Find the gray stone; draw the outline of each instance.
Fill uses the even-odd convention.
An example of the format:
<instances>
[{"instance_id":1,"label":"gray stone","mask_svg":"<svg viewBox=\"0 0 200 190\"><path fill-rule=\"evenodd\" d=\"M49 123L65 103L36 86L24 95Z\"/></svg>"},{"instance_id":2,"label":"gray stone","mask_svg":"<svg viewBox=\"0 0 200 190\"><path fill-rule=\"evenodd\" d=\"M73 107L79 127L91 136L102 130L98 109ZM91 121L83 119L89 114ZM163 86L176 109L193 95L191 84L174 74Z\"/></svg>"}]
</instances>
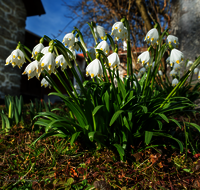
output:
<instances>
[{"instance_id":1,"label":"gray stone","mask_svg":"<svg viewBox=\"0 0 200 190\"><path fill-rule=\"evenodd\" d=\"M14 50L17 46L18 43L14 41L9 40L5 40L5 43L6 47L12 50Z\"/></svg>"},{"instance_id":2,"label":"gray stone","mask_svg":"<svg viewBox=\"0 0 200 190\"><path fill-rule=\"evenodd\" d=\"M19 84L21 79L21 75L9 75L8 79L10 82L16 84L14 83Z\"/></svg>"},{"instance_id":3,"label":"gray stone","mask_svg":"<svg viewBox=\"0 0 200 190\"><path fill-rule=\"evenodd\" d=\"M5 81L5 76L2 74L0 74L0 81L1 83Z\"/></svg>"},{"instance_id":4,"label":"gray stone","mask_svg":"<svg viewBox=\"0 0 200 190\"><path fill-rule=\"evenodd\" d=\"M6 47L1 47L0 45L0 59L6 60L7 58L10 54L11 53L9 49L4 48Z\"/></svg>"},{"instance_id":5,"label":"gray stone","mask_svg":"<svg viewBox=\"0 0 200 190\"><path fill-rule=\"evenodd\" d=\"M16 7L15 12L16 10L16 17L21 18L24 20L25 18L26 20L27 13L25 8L23 7L18 7L20 6Z\"/></svg>"},{"instance_id":6,"label":"gray stone","mask_svg":"<svg viewBox=\"0 0 200 190\"><path fill-rule=\"evenodd\" d=\"M0 8L0 18L4 18L5 16L5 15L4 11Z\"/></svg>"},{"instance_id":7,"label":"gray stone","mask_svg":"<svg viewBox=\"0 0 200 190\"><path fill-rule=\"evenodd\" d=\"M6 95L10 95L13 96L21 94L20 93L20 86L12 86L9 88L6 86L2 86L1 88L1 92L2 92Z\"/></svg>"},{"instance_id":8,"label":"gray stone","mask_svg":"<svg viewBox=\"0 0 200 190\"><path fill-rule=\"evenodd\" d=\"M11 0L1 0L3 3L4 4L8 7L13 9L16 5L15 6L15 1ZM18 3L21 3L21 0L18 0Z\"/></svg>"},{"instance_id":9,"label":"gray stone","mask_svg":"<svg viewBox=\"0 0 200 190\"><path fill-rule=\"evenodd\" d=\"M0 36L4 37L5 38L10 39L11 35L11 33L6 29L2 27L0 27Z\"/></svg>"},{"instance_id":10,"label":"gray stone","mask_svg":"<svg viewBox=\"0 0 200 190\"><path fill-rule=\"evenodd\" d=\"M0 26L1 26L7 29L11 26L10 25L9 21L2 17L0 17Z\"/></svg>"}]
</instances>

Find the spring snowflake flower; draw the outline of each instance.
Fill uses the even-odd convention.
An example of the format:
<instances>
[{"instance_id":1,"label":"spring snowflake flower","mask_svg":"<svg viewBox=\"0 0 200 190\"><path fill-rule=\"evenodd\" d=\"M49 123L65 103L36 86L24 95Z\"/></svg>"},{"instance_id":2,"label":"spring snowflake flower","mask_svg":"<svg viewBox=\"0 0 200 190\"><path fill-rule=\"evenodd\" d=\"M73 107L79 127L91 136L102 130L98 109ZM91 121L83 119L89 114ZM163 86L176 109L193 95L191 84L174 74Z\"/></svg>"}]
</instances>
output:
<instances>
[{"instance_id":1,"label":"spring snowflake flower","mask_svg":"<svg viewBox=\"0 0 200 190\"><path fill-rule=\"evenodd\" d=\"M96 26L95 28L94 26L94 30L96 41L99 37L100 38L103 40L103 39L106 34L105 33L105 29L101 26Z\"/></svg>"},{"instance_id":2,"label":"spring snowflake flower","mask_svg":"<svg viewBox=\"0 0 200 190\"><path fill-rule=\"evenodd\" d=\"M103 75L103 69L100 61L98 60L100 59L96 59L92 61L86 68L86 76L89 76L90 74L91 78L92 78L96 76L100 77L101 76Z\"/></svg>"},{"instance_id":3,"label":"spring snowflake flower","mask_svg":"<svg viewBox=\"0 0 200 190\"><path fill-rule=\"evenodd\" d=\"M41 72L41 70L40 63L36 60L32 62L27 65L23 73L22 74L22 75L27 74L28 76L28 80L34 77L35 75L37 79L39 79Z\"/></svg>"},{"instance_id":4,"label":"spring snowflake flower","mask_svg":"<svg viewBox=\"0 0 200 190\"><path fill-rule=\"evenodd\" d=\"M44 78L43 78L41 82L41 87L44 86L46 88L48 85L50 89L51 87L51 86L48 81ZM48 76L47 78L49 79Z\"/></svg>"},{"instance_id":5,"label":"spring snowflake flower","mask_svg":"<svg viewBox=\"0 0 200 190\"><path fill-rule=\"evenodd\" d=\"M41 49L44 49L44 45L41 43L37 44L33 49L32 54L32 58L33 58L39 53L43 50Z\"/></svg>"},{"instance_id":6,"label":"spring snowflake flower","mask_svg":"<svg viewBox=\"0 0 200 190\"><path fill-rule=\"evenodd\" d=\"M199 70L198 76L198 80L200 80L200 72Z\"/></svg>"},{"instance_id":7,"label":"spring snowflake flower","mask_svg":"<svg viewBox=\"0 0 200 190\"><path fill-rule=\"evenodd\" d=\"M61 66L61 70L63 71L68 67L66 66L70 66L70 64L66 62L66 61L63 55L58 55L60 56L57 56L55 60L56 64L56 68L57 67L60 65Z\"/></svg>"},{"instance_id":8,"label":"spring snowflake flower","mask_svg":"<svg viewBox=\"0 0 200 190\"><path fill-rule=\"evenodd\" d=\"M75 42L75 39L74 34L70 33L69 33L65 35L62 42L66 45L64 46L68 46L70 48L71 46L72 48Z\"/></svg>"},{"instance_id":9,"label":"spring snowflake flower","mask_svg":"<svg viewBox=\"0 0 200 190\"><path fill-rule=\"evenodd\" d=\"M46 46L48 47L44 47L41 51L41 53L45 54L49 53L49 50L50 46ZM55 59L55 53L53 51L53 55Z\"/></svg>"},{"instance_id":10,"label":"spring snowflake flower","mask_svg":"<svg viewBox=\"0 0 200 190\"><path fill-rule=\"evenodd\" d=\"M146 71L147 70L143 67L142 67L139 72L139 73L144 74Z\"/></svg>"},{"instance_id":11,"label":"spring snowflake flower","mask_svg":"<svg viewBox=\"0 0 200 190\"><path fill-rule=\"evenodd\" d=\"M119 41L117 40L122 39L124 40L128 33L126 28L125 28L123 23L121 22L117 22L112 26L112 30L111 35L114 35L114 40Z\"/></svg>"},{"instance_id":12,"label":"spring snowflake flower","mask_svg":"<svg viewBox=\"0 0 200 190\"><path fill-rule=\"evenodd\" d=\"M184 57L182 52L176 49L174 49L171 51L170 58L170 65L173 66L173 64L177 63L178 64L179 64L183 61Z\"/></svg>"},{"instance_id":13,"label":"spring snowflake flower","mask_svg":"<svg viewBox=\"0 0 200 190\"><path fill-rule=\"evenodd\" d=\"M55 60L53 54L54 53L49 52L47 53L42 57L40 61L41 65L41 69L42 71L45 70L50 74L53 72L55 72L55 67L56 65Z\"/></svg>"},{"instance_id":14,"label":"spring snowflake flower","mask_svg":"<svg viewBox=\"0 0 200 190\"><path fill-rule=\"evenodd\" d=\"M173 68L175 71L179 71L181 69L181 65L176 63L175 63Z\"/></svg>"},{"instance_id":15,"label":"spring snowflake flower","mask_svg":"<svg viewBox=\"0 0 200 190\"><path fill-rule=\"evenodd\" d=\"M192 66L193 62L194 61L188 61L186 68L187 67Z\"/></svg>"},{"instance_id":16,"label":"spring snowflake flower","mask_svg":"<svg viewBox=\"0 0 200 190\"><path fill-rule=\"evenodd\" d=\"M169 73L171 77L172 76L176 76L177 74L178 73L174 70L173 70Z\"/></svg>"},{"instance_id":17,"label":"spring snowflake flower","mask_svg":"<svg viewBox=\"0 0 200 190\"><path fill-rule=\"evenodd\" d=\"M73 56L72 58L71 54L68 53L68 54L70 58L71 59L76 59L76 53L74 48L72 47L70 48L69 49L73 55ZM73 57L74 57L75 58L73 58Z\"/></svg>"},{"instance_id":18,"label":"spring snowflake flower","mask_svg":"<svg viewBox=\"0 0 200 190\"><path fill-rule=\"evenodd\" d=\"M93 60L96 58L96 53L95 48L92 48L88 51L90 55Z\"/></svg>"},{"instance_id":19,"label":"spring snowflake flower","mask_svg":"<svg viewBox=\"0 0 200 190\"><path fill-rule=\"evenodd\" d=\"M138 56L138 60L137 61L138 63L142 63L143 67L145 64L149 64L150 59L150 55L149 51L146 51L144 52Z\"/></svg>"},{"instance_id":20,"label":"spring snowflake flower","mask_svg":"<svg viewBox=\"0 0 200 190\"><path fill-rule=\"evenodd\" d=\"M108 57L109 66L111 67L115 67L119 66L120 62L120 60L118 54L114 52L115 53L113 53L110 55Z\"/></svg>"},{"instance_id":21,"label":"spring snowflake flower","mask_svg":"<svg viewBox=\"0 0 200 190\"><path fill-rule=\"evenodd\" d=\"M14 49L16 50L12 51L11 55L6 59L6 64L4 65L9 65L7 64L12 63L12 66L15 67L17 65L20 69L25 62L25 58L23 52L19 49Z\"/></svg>"},{"instance_id":22,"label":"spring snowflake flower","mask_svg":"<svg viewBox=\"0 0 200 190\"><path fill-rule=\"evenodd\" d=\"M158 73L158 75L163 76L163 74L161 70L159 70Z\"/></svg>"},{"instance_id":23,"label":"spring snowflake flower","mask_svg":"<svg viewBox=\"0 0 200 190\"><path fill-rule=\"evenodd\" d=\"M80 48L77 42L79 41L78 38L75 37L74 50L75 48L78 52Z\"/></svg>"},{"instance_id":24,"label":"spring snowflake flower","mask_svg":"<svg viewBox=\"0 0 200 190\"><path fill-rule=\"evenodd\" d=\"M159 34L156 28L154 28L149 31L148 32L146 35L145 39L143 40L146 41L148 43L152 43L150 44L154 45L158 44Z\"/></svg>"},{"instance_id":25,"label":"spring snowflake flower","mask_svg":"<svg viewBox=\"0 0 200 190\"><path fill-rule=\"evenodd\" d=\"M179 82L178 79L174 78L172 81L172 86L176 86L178 83Z\"/></svg>"},{"instance_id":26,"label":"spring snowflake flower","mask_svg":"<svg viewBox=\"0 0 200 190\"><path fill-rule=\"evenodd\" d=\"M103 41L99 43L95 49L99 49L103 51L106 55L108 55L110 50L109 47L108 43L105 41Z\"/></svg>"},{"instance_id":27,"label":"spring snowflake flower","mask_svg":"<svg viewBox=\"0 0 200 190\"><path fill-rule=\"evenodd\" d=\"M166 63L169 64L170 64L170 56L166 59Z\"/></svg>"},{"instance_id":28,"label":"spring snowflake flower","mask_svg":"<svg viewBox=\"0 0 200 190\"><path fill-rule=\"evenodd\" d=\"M199 70L200 69L196 68L194 70L194 74L197 74Z\"/></svg>"},{"instance_id":29,"label":"spring snowflake flower","mask_svg":"<svg viewBox=\"0 0 200 190\"><path fill-rule=\"evenodd\" d=\"M139 72L138 71L137 78L139 78L143 75Z\"/></svg>"},{"instance_id":30,"label":"spring snowflake flower","mask_svg":"<svg viewBox=\"0 0 200 190\"><path fill-rule=\"evenodd\" d=\"M179 45L178 38L172 35L168 35L167 37L166 44L171 44L174 48L178 48Z\"/></svg>"}]
</instances>

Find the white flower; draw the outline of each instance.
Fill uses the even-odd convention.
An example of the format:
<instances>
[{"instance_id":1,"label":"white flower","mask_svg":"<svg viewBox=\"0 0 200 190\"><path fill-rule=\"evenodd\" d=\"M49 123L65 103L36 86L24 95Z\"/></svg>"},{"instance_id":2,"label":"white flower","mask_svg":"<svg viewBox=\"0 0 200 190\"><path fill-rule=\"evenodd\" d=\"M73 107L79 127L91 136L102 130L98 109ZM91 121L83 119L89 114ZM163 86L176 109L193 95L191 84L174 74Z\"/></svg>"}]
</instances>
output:
<instances>
[{"instance_id":1,"label":"white flower","mask_svg":"<svg viewBox=\"0 0 200 190\"><path fill-rule=\"evenodd\" d=\"M39 53L41 52L44 47L45 46L41 43L37 44L33 49L32 53L32 57L34 57Z\"/></svg>"},{"instance_id":2,"label":"white flower","mask_svg":"<svg viewBox=\"0 0 200 190\"><path fill-rule=\"evenodd\" d=\"M200 80L200 72L199 70L198 76L198 80Z\"/></svg>"},{"instance_id":3,"label":"white flower","mask_svg":"<svg viewBox=\"0 0 200 190\"><path fill-rule=\"evenodd\" d=\"M37 79L39 79L41 72L41 70L40 63L36 60L32 62L27 65L23 73L22 73L23 75L26 74L28 75L28 80L34 77L35 75Z\"/></svg>"},{"instance_id":4,"label":"white flower","mask_svg":"<svg viewBox=\"0 0 200 190\"><path fill-rule=\"evenodd\" d=\"M125 28L123 23L121 22L117 22L112 26L112 30L111 35L114 35L114 40L118 40L117 41L120 39L124 39L124 38L126 34L124 33L127 33L127 29Z\"/></svg>"},{"instance_id":5,"label":"white flower","mask_svg":"<svg viewBox=\"0 0 200 190\"><path fill-rule=\"evenodd\" d=\"M50 74L53 72L55 72L55 67L56 65L55 60L53 54L54 53L49 52L47 53L42 57L40 61L42 69L41 67L42 72L44 69Z\"/></svg>"},{"instance_id":6,"label":"white flower","mask_svg":"<svg viewBox=\"0 0 200 190\"><path fill-rule=\"evenodd\" d=\"M176 71L180 70L181 66L180 64L175 63L173 69Z\"/></svg>"},{"instance_id":7,"label":"white flower","mask_svg":"<svg viewBox=\"0 0 200 190\"><path fill-rule=\"evenodd\" d=\"M172 81L172 86L176 86L178 83L179 82L178 79L174 78Z\"/></svg>"},{"instance_id":8,"label":"white flower","mask_svg":"<svg viewBox=\"0 0 200 190\"><path fill-rule=\"evenodd\" d=\"M169 64L170 64L170 56L166 59L166 63Z\"/></svg>"},{"instance_id":9,"label":"white flower","mask_svg":"<svg viewBox=\"0 0 200 190\"><path fill-rule=\"evenodd\" d=\"M146 71L147 70L143 67L142 67L139 72L139 73L144 74Z\"/></svg>"},{"instance_id":10,"label":"white flower","mask_svg":"<svg viewBox=\"0 0 200 190\"><path fill-rule=\"evenodd\" d=\"M99 43L95 49L99 49L103 51L106 55L108 55L110 50L109 47L108 43L105 41L103 41Z\"/></svg>"},{"instance_id":11,"label":"white flower","mask_svg":"<svg viewBox=\"0 0 200 190\"><path fill-rule=\"evenodd\" d=\"M188 61L186 68L187 67L188 67L192 65L193 63L193 61Z\"/></svg>"},{"instance_id":12,"label":"white flower","mask_svg":"<svg viewBox=\"0 0 200 190\"><path fill-rule=\"evenodd\" d=\"M173 69L170 73L170 76L176 76L177 74L178 73L174 70Z\"/></svg>"},{"instance_id":13,"label":"white flower","mask_svg":"<svg viewBox=\"0 0 200 190\"><path fill-rule=\"evenodd\" d=\"M94 26L94 31L96 40L98 39L96 38L101 38L103 41L103 39L106 34L105 33L105 29L101 26L96 26L95 28Z\"/></svg>"},{"instance_id":14,"label":"white flower","mask_svg":"<svg viewBox=\"0 0 200 190\"><path fill-rule=\"evenodd\" d=\"M160 76L163 76L163 74L161 70L159 70L158 73Z\"/></svg>"},{"instance_id":15,"label":"white flower","mask_svg":"<svg viewBox=\"0 0 200 190\"><path fill-rule=\"evenodd\" d=\"M196 68L194 70L194 74L197 74L199 70L200 69Z\"/></svg>"},{"instance_id":16,"label":"white flower","mask_svg":"<svg viewBox=\"0 0 200 190\"><path fill-rule=\"evenodd\" d=\"M147 64L149 64L150 59L150 55L149 51L146 51L144 52L138 56L138 60L137 61L138 63L142 63L142 65Z\"/></svg>"},{"instance_id":17,"label":"white flower","mask_svg":"<svg viewBox=\"0 0 200 190\"><path fill-rule=\"evenodd\" d=\"M77 89L77 85L74 85L74 89Z\"/></svg>"},{"instance_id":18,"label":"white flower","mask_svg":"<svg viewBox=\"0 0 200 190\"><path fill-rule=\"evenodd\" d=\"M76 59L76 53L74 48L72 47L68 49L72 52L72 53L74 57L74 58L68 53L68 54L70 58L71 59Z\"/></svg>"},{"instance_id":19,"label":"white flower","mask_svg":"<svg viewBox=\"0 0 200 190\"><path fill-rule=\"evenodd\" d=\"M90 75L91 77L92 78L96 76L101 77L99 76L103 75L103 71L101 63L99 60L100 59L96 59L92 61L86 68L86 76Z\"/></svg>"},{"instance_id":20,"label":"white flower","mask_svg":"<svg viewBox=\"0 0 200 190\"><path fill-rule=\"evenodd\" d=\"M142 74L139 72L138 71L137 78L140 78Z\"/></svg>"},{"instance_id":21,"label":"white flower","mask_svg":"<svg viewBox=\"0 0 200 190\"><path fill-rule=\"evenodd\" d=\"M152 43L150 44L154 45L158 44L159 35L157 30L158 29L154 28L149 31L148 32L146 35L145 39L143 40L146 41L148 43Z\"/></svg>"},{"instance_id":22,"label":"white flower","mask_svg":"<svg viewBox=\"0 0 200 190\"><path fill-rule=\"evenodd\" d=\"M177 63L178 64L179 64L183 61L184 57L182 52L176 49L174 49L171 51L170 58L170 65L173 66L173 64Z\"/></svg>"},{"instance_id":23,"label":"white flower","mask_svg":"<svg viewBox=\"0 0 200 190\"><path fill-rule=\"evenodd\" d=\"M118 54L114 52L115 53L113 53L110 55L108 57L109 66L112 67L116 67L120 64L120 60Z\"/></svg>"},{"instance_id":24,"label":"white flower","mask_svg":"<svg viewBox=\"0 0 200 190\"><path fill-rule=\"evenodd\" d=\"M51 87L51 86L48 81L44 78L43 78L41 82L41 87L44 86L46 88L48 85L50 89ZM47 78L49 79L48 76Z\"/></svg>"},{"instance_id":25,"label":"white flower","mask_svg":"<svg viewBox=\"0 0 200 190\"><path fill-rule=\"evenodd\" d=\"M122 37L122 41L126 41L128 38L128 31L126 27L124 27Z\"/></svg>"},{"instance_id":26,"label":"white flower","mask_svg":"<svg viewBox=\"0 0 200 190\"><path fill-rule=\"evenodd\" d=\"M56 68L57 67L60 65L61 66L61 70L64 71L65 68L66 70L67 66L70 66L70 64L66 62L66 61L63 55L58 55L60 56L57 56L55 60L56 64Z\"/></svg>"},{"instance_id":27,"label":"white flower","mask_svg":"<svg viewBox=\"0 0 200 190\"><path fill-rule=\"evenodd\" d=\"M167 37L166 44L171 44L174 48L178 48L179 42L178 43L178 38L172 35L168 35Z\"/></svg>"},{"instance_id":28,"label":"white flower","mask_svg":"<svg viewBox=\"0 0 200 190\"><path fill-rule=\"evenodd\" d=\"M45 54L49 53L49 50L50 46L46 46L48 47L44 47L41 51L41 53ZM55 53L53 51L53 55L55 59Z\"/></svg>"},{"instance_id":29,"label":"white flower","mask_svg":"<svg viewBox=\"0 0 200 190\"><path fill-rule=\"evenodd\" d=\"M64 46L68 46L69 48L73 46L75 42L75 39L74 34L70 33L69 33L65 35L62 42L66 45Z\"/></svg>"},{"instance_id":30,"label":"white flower","mask_svg":"<svg viewBox=\"0 0 200 190\"><path fill-rule=\"evenodd\" d=\"M133 81L134 86L137 87L137 85L136 81Z\"/></svg>"},{"instance_id":31,"label":"white flower","mask_svg":"<svg viewBox=\"0 0 200 190\"><path fill-rule=\"evenodd\" d=\"M11 55L6 59L6 65L9 65L7 64L12 63L12 66L15 67L16 65L20 68L21 68L25 61L25 58L23 52L19 49L14 49L16 50L12 51Z\"/></svg>"},{"instance_id":32,"label":"white flower","mask_svg":"<svg viewBox=\"0 0 200 190\"><path fill-rule=\"evenodd\" d=\"M78 52L80 48L77 42L79 41L78 38L75 37L75 40L74 49L76 49Z\"/></svg>"},{"instance_id":33,"label":"white flower","mask_svg":"<svg viewBox=\"0 0 200 190\"><path fill-rule=\"evenodd\" d=\"M96 52L94 48L92 48L88 51L90 55L93 60L96 58Z\"/></svg>"}]
</instances>

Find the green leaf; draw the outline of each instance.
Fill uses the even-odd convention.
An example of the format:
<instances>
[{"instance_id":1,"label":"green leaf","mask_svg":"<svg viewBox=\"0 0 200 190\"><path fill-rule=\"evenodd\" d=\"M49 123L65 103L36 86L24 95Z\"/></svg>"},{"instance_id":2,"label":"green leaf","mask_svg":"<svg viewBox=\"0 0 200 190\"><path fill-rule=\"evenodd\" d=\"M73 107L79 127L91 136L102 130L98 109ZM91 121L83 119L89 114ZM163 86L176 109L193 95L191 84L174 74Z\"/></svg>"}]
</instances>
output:
<instances>
[{"instance_id":1,"label":"green leaf","mask_svg":"<svg viewBox=\"0 0 200 190\"><path fill-rule=\"evenodd\" d=\"M70 144L72 147L72 145L77 138L81 132L81 131L74 133L71 138Z\"/></svg>"},{"instance_id":2,"label":"green leaf","mask_svg":"<svg viewBox=\"0 0 200 190\"><path fill-rule=\"evenodd\" d=\"M147 113L148 112L148 108L146 106L142 106L141 104L141 106L143 109L144 113Z\"/></svg>"},{"instance_id":3,"label":"green leaf","mask_svg":"<svg viewBox=\"0 0 200 190\"><path fill-rule=\"evenodd\" d=\"M181 125L180 124L177 120L173 119L168 119L170 120L177 124L180 129L181 129Z\"/></svg>"},{"instance_id":4,"label":"green leaf","mask_svg":"<svg viewBox=\"0 0 200 190\"><path fill-rule=\"evenodd\" d=\"M119 116L120 114L124 112L123 110L119 110L116 112L115 113L112 118L111 117L110 124L109 123L110 127L116 120Z\"/></svg>"},{"instance_id":5,"label":"green leaf","mask_svg":"<svg viewBox=\"0 0 200 190\"><path fill-rule=\"evenodd\" d=\"M159 113L157 114L162 118L168 123L169 123L169 122L168 118L163 114Z\"/></svg>"},{"instance_id":6,"label":"green leaf","mask_svg":"<svg viewBox=\"0 0 200 190\"><path fill-rule=\"evenodd\" d=\"M149 131L145 131L145 143L148 145L150 142L152 138L153 134L153 132Z\"/></svg>"},{"instance_id":7,"label":"green leaf","mask_svg":"<svg viewBox=\"0 0 200 190\"><path fill-rule=\"evenodd\" d=\"M103 105L98 105L100 106L96 106L93 111L92 114L94 115L103 107L105 106Z\"/></svg>"},{"instance_id":8,"label":"green leaf","mask_svg":"<svg viewBox=\"0 0 200 190\"><path fill-rule=\"evenodd\" d=\"M198 130L200 133L200 126L194 123L185 122L185 124L187 124L192 126Z\"/></svg>"},{"instance_id":9,"label":"green leaf","mask_svg":"<svg viewBox=\"0 0 200 190\"><path fill-rule=\"evenodd\" d=\"M131 132L129 124L126 117L124 116L123 118L124 124L129 131Z\"/></svg>"},{"instance_id":10,"label":"green leaf","mask_svg":"<svg viewBox=\"0 0 200 190\"><path fill-rule=\"evenodd\" d=\"M108 34L106 34L110 42L113 53L115 50L115 44L112 37Z\"/></svg>"},{"instance_id":11,"label":"green leaf","mask_svg":"<svg viewBox=\"0 0 200 190\"><path fill-rule=\"evenodd\" d=\"M121 145L117 144L114 144L112 145L116 147L118 152L120 156L120 158L122 161L125 154L123 148L122 149Z\"/></svg>"}]
</instances>

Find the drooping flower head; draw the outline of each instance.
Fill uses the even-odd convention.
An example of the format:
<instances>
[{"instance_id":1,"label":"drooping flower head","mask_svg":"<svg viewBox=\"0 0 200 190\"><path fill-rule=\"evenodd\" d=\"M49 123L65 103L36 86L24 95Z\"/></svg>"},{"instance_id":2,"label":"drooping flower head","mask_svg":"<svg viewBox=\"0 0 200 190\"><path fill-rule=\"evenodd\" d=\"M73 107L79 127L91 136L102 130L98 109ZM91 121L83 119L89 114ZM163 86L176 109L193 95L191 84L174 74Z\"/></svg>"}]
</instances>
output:
<instances>
[{"instance_id":1,"label":"drooping flower head","mask_svg":"<svg viewBox=\"0 0 200 190\"><path fill-rule=\"evenodd\" d=\"M157 43L158 45L159 34L157 29L155 28L151 29L150 31L148 31L144 40L145 41L148 43L150 43L155 46Z\"/></svg>"},{"instance_id":2,"label":"drooping flower head","mask_svg":"<svg viewBox=\"0 0 200 190\"><path fill-rule=\"evenodd\" d=\"M65 46L72 47L73 46L75 42L75 38L73 33L69 33L65 35L62 42L63 42Z\"/></svg>"},{"instance_id":3,"label":"drooping flower head","mask_svg":"<svg viewBox=\"0 0 200 190\"><path fill-rule=\"evenodd\" d=\"M181 64L179 64L175 63L173 67L173 68L175 71L179 71L181 68Z\"/></svg>"},{"instance_id":4,"label":"drooping flower head","mask_svg":"<svg viewBox=\"0 0 200 190\"><path fill-rule=\"evenodd\" d=\"M35 75L37 79L39 79L41 72L41 70L40 63L36 60L32 62L27 65L23 73L22 73L23 75L26 74L28 75L28 80L34 77Z\"/></svg>"},{"instance_id":5,"label":"drooping flower head","mask_svg":"<svg viewBox=\"0 0 200 190\"><path fill-rule=\"evenodd\" d=\"M107 42L103 40L103 41L99 43L95 49L99 49L103 51L106 55L108 55L110 50L109 47L108 43Z\"/></svg>"},{"instance_id":6,"label":"drooping flower head","mask_svg":"<svg viewBox=\"0 0 200 190\"><path fill-rule=\"evenodd\" d=\"M171 51L170 58L170 64L172 67L175 63L179 64L183 61L184 57L183 53L180 51L176 49L174 49Z\"/></svg>"},{"instance_id":7,"label":"drooping flower head","mask_svg":"<svg viewBox=\"0 0 200 190\"><path fill-rule=\"evenodd\" d=\"M53 54L54 53L49 52L47 53L42 57L40 61L41 65L41 69L42 71L45 70L50 74L53 72L55 72L55 67L56 65L55 60Z\"/></svg>"},{"instance_id":8,"label":"drooping flower head","mask_svg":"<svg viewBox=\"0 0 200 190\"><path fill-rule=\"evenodd\" d=\"M96 58L96 53L95 48L92 48L88 51L90 55L93 60Z\"/></svg>"},{"instance_id":9,"label":"drooping flower head","mask_svg":"<svg viewBox=\"0 0 200 190\"><path fill-rule=\"evenodd\" d=\"M12 51L11 55L6 59L6 64L4 65L9 65L7 64L12 63L12 65L13 67L18 66L20 69L25 62L25 60L24 53L19 49L14 49L16 50Z\"/></svg>"},{"instance_id":10,"label":"drooping flower head","mask_svg":"<svg viewBox=\"0 0 200 190\"><path fill-rule=\"evenodd\" d=\"M172 86L176 86L178 83L179 82L178 79L174 78L172 81Z\"/></svg>"},{"instance_id":11,"label":"drooping flower head","mask_svg":"<svg viewBox=\"0 0 200 190\"><path fill-rule=\"evenodd\" d=\"M44 49L44 45L41 43L37 44L33 49L32 54L32 58L36 58L34 57L43 50L41 49Z\"/></svg>"},{"instance_id":12,"label":"drooping flower head","mask_svg":"<svg viewBox=\"0 0 200 190\"><path fill-rule=\"evenodd\" d=\"M115 53L113 53L110 55L108 57L109 66L112 67L116 67L120 64L120 60L118 54L114 52Z\"/></svg>"},{"instance_id":13,"label":"drooping flower head","mask_svg":"<svg viewBox=\"0 0 200 190\"><path fill-rule=\"evenodd\" d=\"M139 73L143 74L147 71L146 70L143 66L139 71Z\"/></svg>"},{"instance_id":14,"label":"drooping flower head","mask_svg":"<svg viewBox=\"0 0 200 190\"><path fill-rule=\"evenodd\" d=\"M114 35L114 40L118 41L120 39L124 40L128 38L128 34L127 29L122 22L117 22L112 26L112 30L111 35Z\"/></svg>"},{"instance_id":15,"label":"drooping flower head","mask_svg":"<svg viewBox=\"0 0 200 190\"><path fill-rule=\"evenodd\" d=\"M44 86L45 88L49 86L50 89L51 87L51 86L49 82L44 78L43 78L41 82L41 87ZM47 78L49 79L48 76Z\"/></svg>"},{"instance_id":16,"label":"drooping flower head","mask_svg":"<svg viewBox=\"0 0 200 190\"><path fill-rule=\"evenodd\" d=\"M96 40L99 38L103 40L103 38L104 38L106 34L105 33L105 29L101 26L96 26L95 28L94 26L94 31Z\"/></svg>"},{"instance_id":17,"label":"drooping flower head","mask_svg":"<svg viewBox=\"0 0 200 190\"><path fill-rule=\"evenodd\" d=\"M174 70L173 69L170 73L170 76L176 76L178 73Z\"/></svg>"},{"instance_id":18,"label":"drooping flower head","mask_svg":"<svg viewBox=\"0 0 200 190\"><path fill-rule=\"evenodd\" d=\"M71 64L67 63L63 55L59 55L58 57L57 55L55 62L56 60L56 66L57 68L60 64L61 68L61 70L64 71L64 69L68 68L66 67L70 65Z\"/></svg>"},{"instance_id":19,"label":"drooping flower head","mask_svg":"<svg viewBox=\"0 0 200 190\"><path fill-rule=\"evenodd\" d=\"M144 52L138 56L138 60L137 61L138 63L142 63L143 67L145 64L149 64L150 60L150 55L149 51L146 51Z\"/></svg>"},{"instance_id":20,"label":"drooping flower head","mask_svg":"<svg viewBox=\"0 0 200 190\"><path fill-rule=\"evenodd\" d=\"M179 45L178 38L172 35L168 35L167 38L166 43L167 45L170 44L175 48L178 48Z\"/></svg>"},{"instance_id":21,"label":"drooping flower head","mask_svg":"<svg viewBox=\"0 0 200 190\"><path fill-rule=\"evenodd\" d=\"M199 70L200 69L196 68L194 70L194 74L197 74Z\"/></svg>"},{"instance_id":22,"label":"drooping flower head","mask_svg":"<svg viewBox=\"0 0 200 190\"><path fill-rule=\"evenodd\" d=\"M100 59L96 59L92 61L86 68L86 76L89 76L90 74L91 78L92 78L96 76L100 77L101 76L103 75L103 69L100 61L98 60Z\"/></svg>"},{"instance_id":23,"label":"drooping flower head","mask_svg":"<svg viewBox=\"0 0 200 190\"><path fill-rule=\"evenodd\" d=\"M163 74L161 70L159 70L158 73L158 75L163 76Z\"/></svg>"},{"instance_id":24,"label":"drooping flower head","mask_svg":"<svg viewBox=\"0 0 200 190\"><path fill-rule=\"evenodd\" d=\"M74 50L75 48L78 52L80 48L77 42L79 41L77 37L75 37L75 42L73 48L74 46Z\"/></svg>"}]
</instances>

